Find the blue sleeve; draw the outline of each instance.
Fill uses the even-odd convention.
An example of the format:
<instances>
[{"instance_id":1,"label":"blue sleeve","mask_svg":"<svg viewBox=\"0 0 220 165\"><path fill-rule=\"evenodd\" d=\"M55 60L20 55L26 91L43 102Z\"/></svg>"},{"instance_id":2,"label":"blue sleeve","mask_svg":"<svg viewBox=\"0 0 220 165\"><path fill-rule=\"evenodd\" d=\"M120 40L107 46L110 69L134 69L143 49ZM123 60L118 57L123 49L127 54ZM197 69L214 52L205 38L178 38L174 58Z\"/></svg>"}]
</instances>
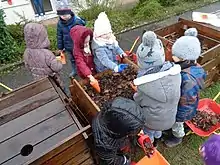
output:
<instances>
[{"instance_id":1,"label":"blue sleeve","mask_svg":"<svg viewBox=\"0 0 220 165\"><path fill-rule=\"evenodd\" d=\"M191 120L194 115L196 114L196 110L198 105L199 93L199 88L197 84L187 75L185 74L186 75L182 75L181 93L181 96L179 102L177 114L177 121L179 122L183 122L187 120Z\"/></svg>"},{"instance_id":2,"label":"blue sleeve","mask_svg":"<svg viewBox=\"0 0 220 165\"><path fill-rule=\"evenodd\" d=\"M63 37L63 33L62 28L59 22L58 21L57 30L57 46L59 50L63 50L64 48Z\"/></svg>"},{"instance_id":3,"label":"blue sleeve","mask_svg":"<svg viewBox=\"0 0 220 165\"><path fill-rule=\"evenodd\" d=\"M116 51L116 54L119 55L123 54L125 52L119 47L121 46L117 46L115 47Z\"/></svg>"},{"instance_id":4,"label":"blue sleeve","mask_svg":"<svg viewBox=\"0 0 220 165\"><path fill-rule=\"evenodd\" d=\"M103 65L108 68L112 70L114 70L117 65L117 64L110 60L104 49L100 48L99 48L95 50L95 54L98 59L101 63Z\"/></svg>"}]
</instances>

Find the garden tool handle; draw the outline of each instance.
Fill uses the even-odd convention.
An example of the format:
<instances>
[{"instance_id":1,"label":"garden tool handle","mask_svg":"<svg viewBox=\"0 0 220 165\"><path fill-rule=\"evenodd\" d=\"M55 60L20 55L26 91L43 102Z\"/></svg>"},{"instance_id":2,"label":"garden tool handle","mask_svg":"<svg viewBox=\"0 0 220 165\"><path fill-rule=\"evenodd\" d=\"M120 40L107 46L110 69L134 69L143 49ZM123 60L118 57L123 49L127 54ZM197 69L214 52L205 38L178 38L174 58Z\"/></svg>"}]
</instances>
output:
<instances>
[{"instance_id":1,"label":"garden tool handle","mask_svg":"<svg viewBox=\"0 0 220 165\"><path fill-rule=\"evenodd\" d=\"M132 53L133 50L138 41L139 41L140 37L139 35L134 42L130 50L129 49L129 54Z\"/></svg>"},{"instance_id":2,"label":"garden tool handle","mask_svg":"<svg viewBox=\"0 0 220 165\"><path fill-rule=\"evenodd\" d=\"M14 91L12 89L2 83L0 83L0 87L1 86L9 91Z\"/></svg>"},{"instance_id":3,"label":"garden tool handle","mask_svg":"<svg viewBox=\"0 0 220 165\"><path fill-rule=\"evenodd\" d=\"M214 97L213 101L216 101L219 96L220 96L220 92Z\"/></svg>"}]
</instances>

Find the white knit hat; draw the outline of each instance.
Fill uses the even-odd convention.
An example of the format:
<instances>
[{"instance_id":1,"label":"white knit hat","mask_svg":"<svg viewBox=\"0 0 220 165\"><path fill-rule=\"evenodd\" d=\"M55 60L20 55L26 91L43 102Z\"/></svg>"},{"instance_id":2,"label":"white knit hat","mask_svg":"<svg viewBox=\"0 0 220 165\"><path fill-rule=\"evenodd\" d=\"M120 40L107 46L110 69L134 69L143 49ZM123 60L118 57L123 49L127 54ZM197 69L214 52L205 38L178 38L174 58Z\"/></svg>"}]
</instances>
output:
<instances>
[{"instance_id":1,"label":"white knit hat","mask_svg":"<svg viewBox=\"0 0 220 165\"><path fill-rule=\"evenodd\" d=\"M105 12L101 12L98 16L98 17L95 22L94 25L94 37L98 37L105 34L111 33L112 31L110 22Z\"/></svg>"}]
</instances>

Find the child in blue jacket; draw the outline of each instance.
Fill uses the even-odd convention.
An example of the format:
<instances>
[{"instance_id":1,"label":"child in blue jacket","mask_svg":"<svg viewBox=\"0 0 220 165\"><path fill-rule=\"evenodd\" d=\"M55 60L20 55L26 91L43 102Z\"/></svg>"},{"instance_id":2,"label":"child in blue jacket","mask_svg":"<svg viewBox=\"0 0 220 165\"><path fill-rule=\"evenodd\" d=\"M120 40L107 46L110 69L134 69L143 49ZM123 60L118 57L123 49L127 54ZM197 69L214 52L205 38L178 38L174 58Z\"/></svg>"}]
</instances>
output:
<instances>
[{"instance_id":1,"label":"child in blue jacket","mask_svg":"<svg viewBox=\"0 0 220 165\"><path fill-rule=\"evenodd\" d=\"M116 58L117 55L120 55L121 57L125 55L124 51L120 48L117 41L116 42L116 37L113 35L110 22L105 12L101 12L95 22L94 26L94 30L92 48L94 55L94 62L96 67L96 71L98 72L102 72L106 70L110 69L116 72L121 72L125 69L126 69L128 65L126 64L120 64L118 65Z\"/></svg>"},{"instance_id":2,"label":"child in blue jacket","mask_svg":"<svg viewBox=\"0 0 220 165\"><path fill-rule=\"evenodd\" d=\"M176 122L172 127L172 131L173 135L169 139L164 142L169 147L173 147L181 143L182 139L185 135L184 128L184 122L192 119L196 115L199 99L199 91L205 87L205 82L206 74L203 68L196 63L196 61L199 57L201 53L201 46L200 42L197 37L198 33L195 28L191 28L185 31L185 36L180 37L174 44L172 48L173 59L175 63L181 65L181 75L182 79L181 88L181 95L177 111Z\"/></svg>"},{"instance_id":3,"label":"child in blue jacket","mask_svg":"<svg viewBox=\"0 0 220 165\"><path fill-rule=\"evenodd\" d=\"M74 77L77 74L76 69L75 61L73 53L73 41L70 36L70 29L76 25L80 25L85 26L85 20L77 16L72 12L67 0L59 0L57 4L57 14L59 17L60 18L57 25L57 40L58 48L60 52L64 50L65 50L68 55L71 62L72 67L72 71L70 75L70 77Z\"/></svg>"}]
</instances>

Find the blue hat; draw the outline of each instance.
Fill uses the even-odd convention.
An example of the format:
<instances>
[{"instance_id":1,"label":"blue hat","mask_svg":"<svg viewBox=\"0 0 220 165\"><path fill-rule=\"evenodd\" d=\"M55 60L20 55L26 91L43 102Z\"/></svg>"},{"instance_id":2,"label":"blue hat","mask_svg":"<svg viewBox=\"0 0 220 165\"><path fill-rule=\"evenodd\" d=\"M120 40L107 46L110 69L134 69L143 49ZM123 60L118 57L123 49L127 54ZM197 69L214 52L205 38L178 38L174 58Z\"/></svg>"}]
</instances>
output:
<instances>
[{"instance_id":1,"label":"blue hat","mask_svg":"<svg viewBox=\"0 0 220 165\"><path fill-rule=\"evenodd\" d=\"M56 6L57 10L57 15L65 15L72 14L72 11L70 6L68 0L58 0L57 3L57 8Z\"/></svg>"}]
</instances>

